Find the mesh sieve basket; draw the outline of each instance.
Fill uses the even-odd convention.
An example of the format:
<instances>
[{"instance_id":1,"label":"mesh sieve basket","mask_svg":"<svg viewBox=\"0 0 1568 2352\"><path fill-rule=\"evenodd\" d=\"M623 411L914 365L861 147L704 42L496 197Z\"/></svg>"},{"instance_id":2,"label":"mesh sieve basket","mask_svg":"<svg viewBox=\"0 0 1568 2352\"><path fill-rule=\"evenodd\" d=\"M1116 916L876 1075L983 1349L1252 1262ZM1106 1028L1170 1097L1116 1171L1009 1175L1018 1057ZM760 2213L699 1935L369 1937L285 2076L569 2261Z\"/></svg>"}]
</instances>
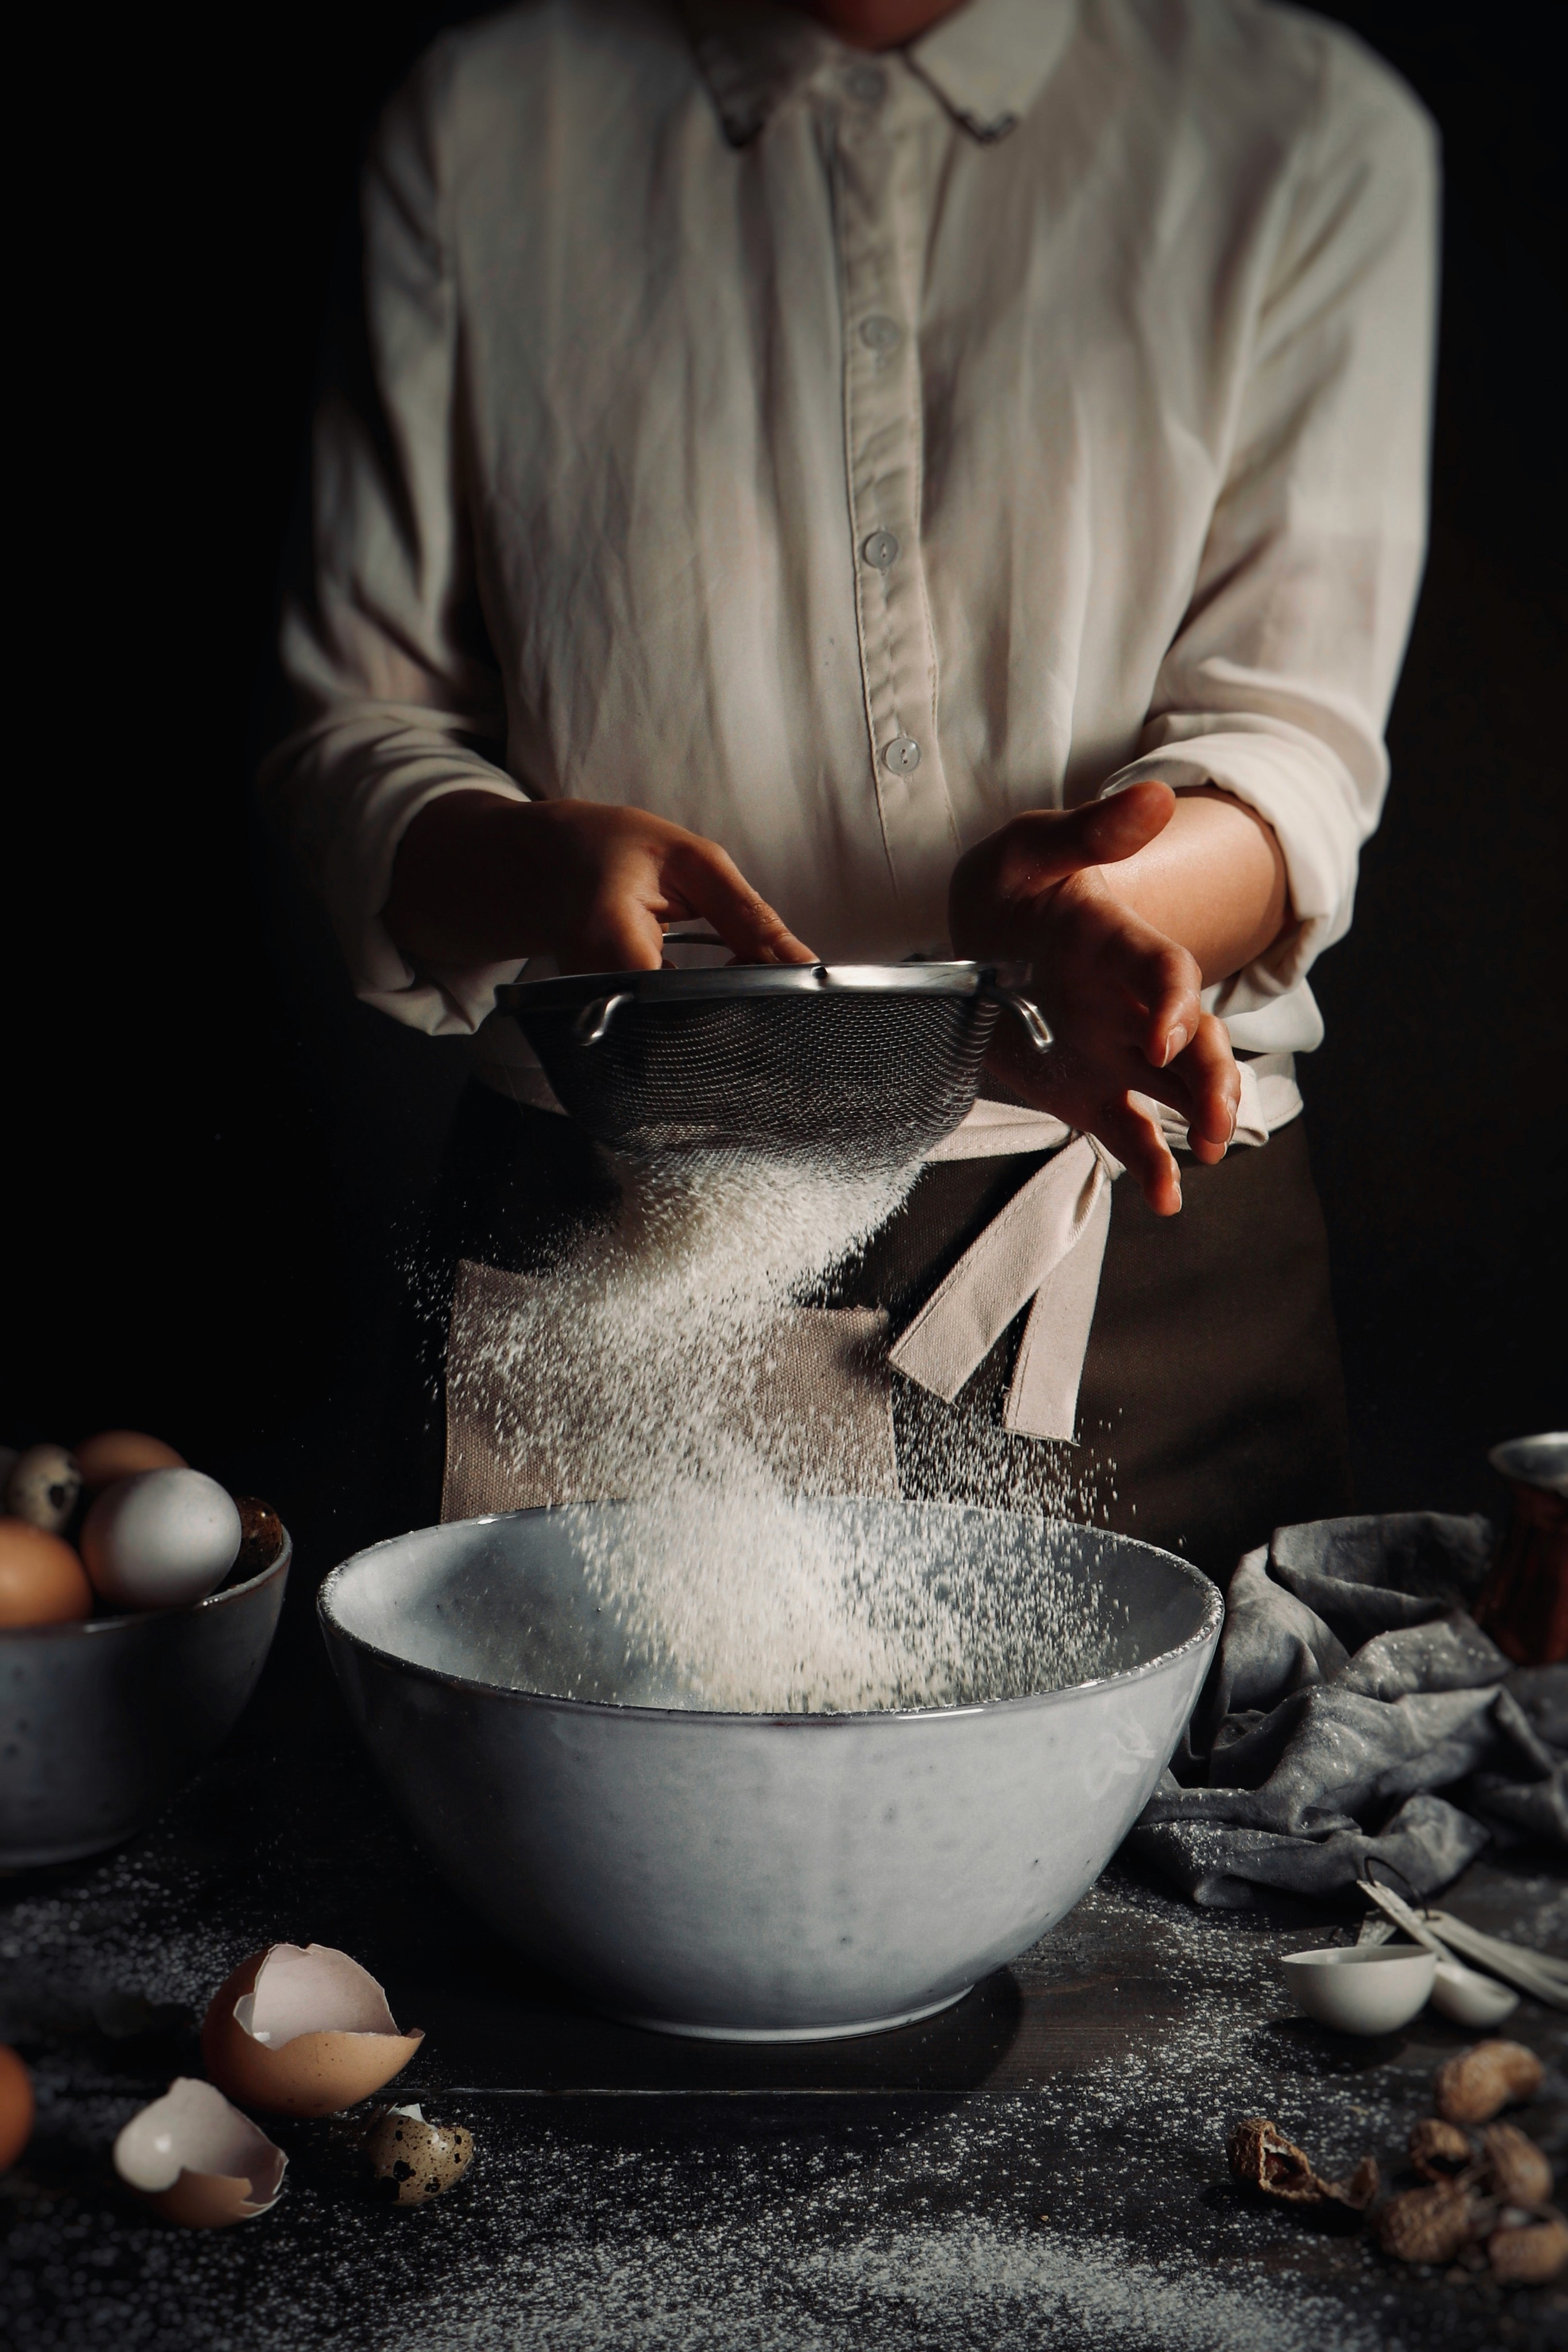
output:
<instances>
[{"instance_id":1,"label":"mesh sieve basket","mask_svg":"<svg viewBox=\"0 0 1568 2352\"><path fill-rule=\"evenodd\" d=\"M900 1165L919 1155L961 1123L977 1097L982 1062L1001 1008L1010 1007L1041 1051L1051 1040L1035 1007L992 969L964 961L874 966L737 966L716 970L597 974L517 982L497 991L500 1009L518 1023L565 1110L600 1141L622 1152L740 1149Z\"/></svg>"}]
</instances>

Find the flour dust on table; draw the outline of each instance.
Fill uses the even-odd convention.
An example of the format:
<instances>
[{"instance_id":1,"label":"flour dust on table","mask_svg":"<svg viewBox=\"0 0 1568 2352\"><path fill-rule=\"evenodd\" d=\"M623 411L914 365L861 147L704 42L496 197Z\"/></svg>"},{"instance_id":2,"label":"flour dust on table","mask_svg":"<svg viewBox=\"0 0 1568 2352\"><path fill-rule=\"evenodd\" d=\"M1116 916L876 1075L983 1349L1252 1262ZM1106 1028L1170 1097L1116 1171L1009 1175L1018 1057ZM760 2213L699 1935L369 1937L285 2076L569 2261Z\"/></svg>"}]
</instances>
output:
<instances>
[{"instance_id":1,"label":"flour dust on table","mask_svg":"<svg viewBox=\"0 0 1568 2352\"><path fill-rule=\"evenodd\" d=\"M915 1523L899 1547L872 1541L850 1504L803 1514L795 1499L812 1462L814 1416L828 1417L821 1372L789 1388L776 1376L791 1325L811 1318L804 1303L903 1202L921 1165L850 1171L834 1159L698 1151L617 1162L622 1204L613 1221L589 1232L552 1272L529 1281L528 1314L488 1314L449 1360L449 1391L463 1410L463 1382L485 1392L489 1444L529 1460L553 1499L621 1498L657 1507L584 1531L584 1574L633 1644L673 1667L697 1708L747 1712L831 1712L952 1704L1069 1685L1109 1669L1104 1607L1053 1567L1050 1517L1036 1508L1039 1540L1020 1546L1019 1514L956 1555L931 1524ZM896 1493L884 1370L868 1351L841 1379L872 1399L886 1434L888 1492ZM800 1423L794 1467L780 1462L779 1415ZM584 1487L580 1470L590 1430L601 1468L600 1485ZM827 1493L865 1492L863 1486L829 1483Z\"/></svg>"}]
</instances>

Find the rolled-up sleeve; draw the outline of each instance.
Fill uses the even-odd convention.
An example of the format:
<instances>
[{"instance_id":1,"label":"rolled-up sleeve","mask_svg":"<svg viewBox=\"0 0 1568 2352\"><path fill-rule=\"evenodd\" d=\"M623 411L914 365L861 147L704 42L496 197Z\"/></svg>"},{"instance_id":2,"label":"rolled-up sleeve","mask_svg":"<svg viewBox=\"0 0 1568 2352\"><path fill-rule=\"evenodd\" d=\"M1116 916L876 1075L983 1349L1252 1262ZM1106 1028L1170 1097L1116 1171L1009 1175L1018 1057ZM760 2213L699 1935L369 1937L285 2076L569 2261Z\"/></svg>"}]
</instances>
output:
<instances>
[{"instance_id":1,"label":"rolled-up sleeve","mask_svg":"<svg viewBox=\"0 0 1568 2352\"><path fill-rule=\"evenodd\" d=\"M1266 283L1226 469L1187 614L1162 665L1136 759L1106 782L1106 793L1152 776L1179 788L1215 784L1257 810L1275 831L1288 870L1292 920L1271 949L1215 993L1218 1011L1254 1016L1301 986L1314 958L1350 927L1360 847L1377 824L1389 773L1382 734L1408 633L1425 551L1431 365L1436 296L1437 149L1433 126L1401 83L1342 37L1326 44L1317 132L1304 149Z\"/></svg>"},{"instance_id":2,"label":"rolled-up sleeve","mask_svg":"<svg viewBox=\"0 0 1568 2352\"><path fill-rule=\"evenodd\" d=\"M475 1029L517 964L453 971L412 969L382 920L400 842L420 811L444 793L478 787L509 798L528 797L504 766L503 693L479 613L456 415L456 301L443 236L437 125L444 60L439 45L382 118L361 187L362 304L318 410L311 452L308 556L301 586L285 602L280 657L300 722L264 763L260 783L308 878L324 900L359 996L432 1034Z\"/></svg>"}]
</instances>

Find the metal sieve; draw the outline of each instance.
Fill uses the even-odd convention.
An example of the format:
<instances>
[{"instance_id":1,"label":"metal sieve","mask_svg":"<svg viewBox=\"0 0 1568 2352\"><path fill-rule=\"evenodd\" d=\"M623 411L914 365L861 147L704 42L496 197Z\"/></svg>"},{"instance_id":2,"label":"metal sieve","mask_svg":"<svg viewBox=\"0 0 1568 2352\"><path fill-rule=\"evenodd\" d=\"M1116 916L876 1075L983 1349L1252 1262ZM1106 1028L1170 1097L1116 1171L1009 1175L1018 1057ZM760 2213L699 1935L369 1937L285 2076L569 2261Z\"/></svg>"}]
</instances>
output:
<instances>
[{"instance_id":1,"label":"metal sieve","mask_svg":"<svg viewBox=\"0 0 1568 2352\"><path fill-rule=\"evenodd\" d=\"M623 1152L739 1148L902 1165L955 1129L973 1106L990 1035L1004 1005L1019 1018L1037 1050L1048 1049L1051 1036L1034 1004L988 966L950 961L865 966L732 966L721 969L603 973L520 982L498 990L498 1007L519 1024L565 1110L600 1141Z\"/></svg>"}]
</instances>

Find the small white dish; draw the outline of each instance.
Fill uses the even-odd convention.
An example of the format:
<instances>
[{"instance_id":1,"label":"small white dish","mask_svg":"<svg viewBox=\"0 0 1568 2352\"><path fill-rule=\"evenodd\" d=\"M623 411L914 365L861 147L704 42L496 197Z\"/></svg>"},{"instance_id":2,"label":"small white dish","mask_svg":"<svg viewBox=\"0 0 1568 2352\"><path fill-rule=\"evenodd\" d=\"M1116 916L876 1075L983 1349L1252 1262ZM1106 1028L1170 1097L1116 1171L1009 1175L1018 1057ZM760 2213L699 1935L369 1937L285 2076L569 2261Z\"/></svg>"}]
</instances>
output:
<instances>
[{"instance_id":1,"label":"small white dish","mask_svg":"<svg viewBox=\"0 0 1568 2352\"><path fill-rule=\"evenodd\" d=\"M1282 1956L1281 1964L1287 1985L1301 2008L1312 2018L1341 2032L1368 2036L1394 2032L1415 2017L1431 1997L1437 1964L1435 1955L1412 1944L1392 1943L1314 1950Z\"/></svg>"},{"instance_id":2,"label":"small white dish","mask_svg":"<svg viewBox=\"0 0 1568 2352\"><path fill-rule=\"evenodd\" d=\"M1519 2007L1520 1995L1491 1977L1451 1962L1435 1960L1435 1979L1431 1999L1433 2007L1455 2022L1467 2027L1484 2028L1499 2023Z\"/></svg>"}]
</instances>

